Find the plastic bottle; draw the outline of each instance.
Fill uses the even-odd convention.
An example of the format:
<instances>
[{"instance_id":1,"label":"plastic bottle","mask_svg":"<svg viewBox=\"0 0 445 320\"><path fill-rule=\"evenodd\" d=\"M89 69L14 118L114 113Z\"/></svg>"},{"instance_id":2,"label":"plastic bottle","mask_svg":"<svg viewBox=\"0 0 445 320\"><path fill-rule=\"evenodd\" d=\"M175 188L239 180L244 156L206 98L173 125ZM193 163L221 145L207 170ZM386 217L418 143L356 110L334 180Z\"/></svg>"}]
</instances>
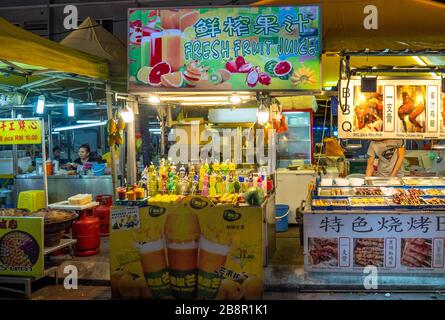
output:
<instances>
[{"instance_id":1,"label":"plastic bottle","mask_svg":"<svg viewBox=\"0 0 445 320\"><path fill-rule=\"evenodd\" d=\"M207 173L203 178L203 185L201 191L201 195L204 196L208 196L209 191L208 188L208 184L209 180L207 179L209 179Z\"/></svg>"}]
</instances>

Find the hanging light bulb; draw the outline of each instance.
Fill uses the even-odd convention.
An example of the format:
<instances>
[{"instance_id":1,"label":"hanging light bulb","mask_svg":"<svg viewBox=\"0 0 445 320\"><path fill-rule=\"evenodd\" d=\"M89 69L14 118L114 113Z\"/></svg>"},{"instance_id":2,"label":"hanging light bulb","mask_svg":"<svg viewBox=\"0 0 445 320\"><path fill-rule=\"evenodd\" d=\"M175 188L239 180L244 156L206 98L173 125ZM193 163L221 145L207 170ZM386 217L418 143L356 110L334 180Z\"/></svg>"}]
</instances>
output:
<instances>
[{"instance_id":1,"label":"hanging light bulb","mask_svg":"<svg viewBox=\"0 0 445 320\"><path fill-rule=\"evenodd\" d=\"M36 110L37 115L38 114L42 114L44 113L45 101L45 96L41 95L38 98Z\"/></svg>"},{"instance_id":2,"label":"hanging light bulb","mask_svg":"<svg viewBox=\"0 0 445 320\"><path fill-rule=\"evenodd\" d=\"M152 96L149 96L148 101L150 103L155 104L159 104L161 102L158 96L154 95L150 95Z\"/></svg>"},{"instance_id":3,"label":"hanging light bulb","mask_svg":"<svg viewBox=\"0 0 445 320\"><path fill-rule=\"evenodd\" d=\"M68 117L74 117L75 115L74 101L73 98L69 97L67 103Z\"/></svg>"},{"instance_id":4,"label":"hanging light bulb","mask_svg":"<svg viewBox=\"0 0 445 320\"><path fill-rule=\"evenodd\" d=\"M233 104L238 104L242 102L242 98L240 96L236 95L231 95L229 98L229 102Z\"/></svg>"},{"instance_id":5,"label":"hanging light bulb","mask_svg":"<svg viewBox=\"0 0 445 320\"><path fill-rule=\"evenodd\" d=\"M134 121L134 114L132 110L127 106L122 110L120 114L121 114L122 118L125 123L129 123Z\"/></svg>"},{"instance_id":6,"label":"hanging light bulb","mask_svg":"<svg viewBox=\"0 0 445 320\"><path fill-rule=\"evenodd\" d=\"M269 110L261 103L259 110L258 108L257 116L257 120L259 124L263 125L269 121Z\"/></svg>"}]
</instances>

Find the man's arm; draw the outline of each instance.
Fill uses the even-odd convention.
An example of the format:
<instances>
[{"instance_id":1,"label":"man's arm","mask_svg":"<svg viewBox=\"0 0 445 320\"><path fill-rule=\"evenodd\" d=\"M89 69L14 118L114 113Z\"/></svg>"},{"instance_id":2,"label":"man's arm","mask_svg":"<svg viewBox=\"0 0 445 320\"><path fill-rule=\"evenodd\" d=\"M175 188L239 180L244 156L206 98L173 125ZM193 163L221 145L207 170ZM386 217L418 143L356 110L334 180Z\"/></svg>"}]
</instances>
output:
<instances>
[{"instance_id":1,"label":"man's arm","mask_svg":"<svg viewBox=\"0 0 445 320\"><path fill-rule=\"evenodd\" d=\"M398 154L398 158L396 163L392 171L391 176L392 177L396 177L403 163L405 156L405 147L403 146L399 148L398 148L397 152Z\"/></svg>"},{"instance_id":2,"label":"man's arm","mask_svg":"<svg viewBox=\"0 0 445 320\"><path fill-rule=\"evenodd\" d=\"M366 172L365 176L367 177L371 177L374 171L374 163L375 157L374 155L370 155L368 159L367 165Z\"/></svg>"}]
</instances>

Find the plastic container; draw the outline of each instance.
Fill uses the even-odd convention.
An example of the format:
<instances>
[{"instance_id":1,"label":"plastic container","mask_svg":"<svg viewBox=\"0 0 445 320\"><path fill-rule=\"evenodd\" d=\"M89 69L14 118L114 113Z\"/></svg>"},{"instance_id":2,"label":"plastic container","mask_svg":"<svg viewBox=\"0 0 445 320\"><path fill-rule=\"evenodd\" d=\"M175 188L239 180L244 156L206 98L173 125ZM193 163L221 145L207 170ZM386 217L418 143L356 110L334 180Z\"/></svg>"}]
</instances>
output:
<instances>
[{"instance_id":1,"label":"plastic container","mask_svg":"<svg viewBox=\"0 0 445 320\"><path fill-rule=\"evenodd\" d=\"M49 160L47 160L46 163L46 173L48 176L53 175L53 165L51 161Z\"/></svg>"},{"instance_id":2,"label":"plastic container","mask_svg":"<svg viewBox=\"0 0 445 320\"><path fill-rule=\"evenodd\" d=\"M288 222L289 206L287 205L281 204L280 204L275 205L276 232L284 232L288 230Z\"/></svg>"},{"instance_id":3,"label":"plastic container","mask_svg":"<svg viewBox=\"0 0 445 320\"><path fill-rule=\"evenodd\" d=\"M94 175L96 176L100 176L104 175L105 170L107 165L104 163L105 164L100 164L94 163L92 166L92 170Z\"/></svg>"}]
</instances>

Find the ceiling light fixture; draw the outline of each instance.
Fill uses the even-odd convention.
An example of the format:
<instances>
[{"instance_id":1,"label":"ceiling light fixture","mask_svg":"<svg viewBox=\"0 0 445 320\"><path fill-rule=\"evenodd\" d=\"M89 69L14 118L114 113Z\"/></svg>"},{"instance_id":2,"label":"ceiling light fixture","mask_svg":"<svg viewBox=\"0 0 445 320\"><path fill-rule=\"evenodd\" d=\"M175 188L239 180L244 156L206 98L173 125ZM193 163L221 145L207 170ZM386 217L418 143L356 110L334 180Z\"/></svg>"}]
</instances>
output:
<instances>
[{"instance_id":1,"label":"ceiling light fixture","mask_svg":"<svg viewBox=\"0 0 445 320\"><path fill-rule=\"evenodd\" d=\"M45 103L45 97L44 95L40 95L38 98L36 110L37 115L38 114L42 114L44 113Z\"/></svg>"}]
</instances>

